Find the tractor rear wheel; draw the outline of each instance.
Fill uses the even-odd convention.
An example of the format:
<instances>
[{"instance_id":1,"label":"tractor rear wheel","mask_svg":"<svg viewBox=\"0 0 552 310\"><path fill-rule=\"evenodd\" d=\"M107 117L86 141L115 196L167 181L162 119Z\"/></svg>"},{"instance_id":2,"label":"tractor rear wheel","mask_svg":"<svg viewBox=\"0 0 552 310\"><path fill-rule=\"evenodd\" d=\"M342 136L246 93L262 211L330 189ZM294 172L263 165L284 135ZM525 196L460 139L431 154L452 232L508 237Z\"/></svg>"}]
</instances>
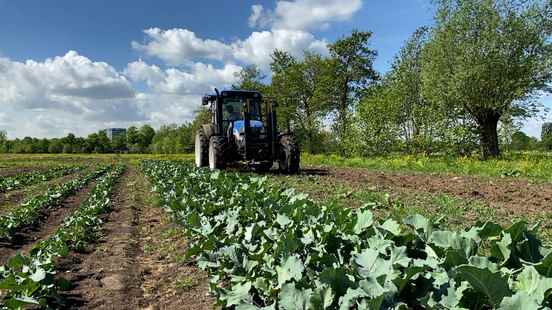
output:
<instances>
[{"instance_id":1,"label":"tractor rear wheel","mask_svg":"<svg viewBox=\"0 0 552 310\"><path fill-rule=\"evenodd\" d=\"M206 136L202 128L200 128L197 132L195 138L195 163L198 168L204 167L208 165L208 157L209 141Z\"/></svg>"},{"instance_id":2,"label":"tractor rear wheel","mask_svg":"<svg viewBox=\"0 0 552 310\"><path fill-rule=\"evenodd\" d=\"M300 155L299 148L293 136L289 135L285 135L280 138L279 148L280 148L278 163L280 172L287 174L291 174L298 173L299 169L300 159Z\"/></svg>"},{"instance_id":3,"label":"tractor rear wheel","mask_svg":"<svg viewBox=\"0 0 552 310\"><path fill-rule=\"evenodd\" d=\"M227 146L227 142L225 138L221 136L213 136L210 138L208 151L209 155L209 168L212 170L219 169L223 169L225 165L224 157L226 152Z\"/></svg>"}]
</instances>

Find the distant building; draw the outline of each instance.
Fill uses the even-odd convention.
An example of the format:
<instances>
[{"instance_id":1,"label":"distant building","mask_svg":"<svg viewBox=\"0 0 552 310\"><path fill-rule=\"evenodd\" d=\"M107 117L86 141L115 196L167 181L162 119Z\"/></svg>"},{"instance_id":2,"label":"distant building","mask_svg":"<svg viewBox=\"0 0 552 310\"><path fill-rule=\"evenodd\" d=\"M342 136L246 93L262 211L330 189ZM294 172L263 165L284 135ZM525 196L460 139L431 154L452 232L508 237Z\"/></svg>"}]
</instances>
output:
<instances>
[{"instance_id":1,"label":"distant building","mask_svg":"<svg viewBox=\"0 0 552 310\"><path fill-rule=\"evenodd\" d=\"M114 138L118 136L125 135L126 133L126 129L124 128L107 128L109 129L105 129L106 134L108 138L109 138L112 142Z\"/></svg>"}]
</instances>

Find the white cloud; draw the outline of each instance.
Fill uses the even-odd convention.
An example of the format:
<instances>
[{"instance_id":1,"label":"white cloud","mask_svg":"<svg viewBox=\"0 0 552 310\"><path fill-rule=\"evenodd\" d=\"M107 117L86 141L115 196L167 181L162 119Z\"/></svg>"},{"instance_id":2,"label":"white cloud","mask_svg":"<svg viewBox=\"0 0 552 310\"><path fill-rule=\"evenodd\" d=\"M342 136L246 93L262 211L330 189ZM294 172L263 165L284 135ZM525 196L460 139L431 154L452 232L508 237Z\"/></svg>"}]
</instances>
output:
<instances>
[{"instance_id":1,"label":"white cloud","mask_svg":"<svg viewBox=\"0 0 552 310\"><path fill-rule=\"evenodd\" d=\"M187 71L174 68L162 70L157 66L153 65L149 65L140 59L139 61L129 63L125 72L133 81L144 82L156 93L168 94L185 95L194 94L198 95L212 91L214 87L218 87L229 86L237 80L236 75L241 71L242 67L231 64L226 64L222 69L216 69L212 64L196 63L191 65Z\"/></svg>"},{"instance_id":2,"label":"white cloud","mask_svg":"<svg viewBox=\"0 0 552 310\"><path fill-rule=\"evenodd\" d=\"M270 31L252 32L249 37L244 40L236 40L228 44L219 41L199 39L194 33L186 29L180 29L160 30L156 28L144 31L148 37L147 43L143 45L135 43L134 47L150 56L154 56L172 65L184 65L193 66L196 59L224 60L226 64L235 62L246 64L254 64L267 71L271 60L270 56L274 49L286 50L295 56L301 56L303 51L308 50L319 52L323 54L327 53L327 41L316 39L311 33L299 30L287 30L281 29ZM175 33L186 33L186 35L175 35ZM203 53L199 51L208 51Z\"/></svg>"},{"instance_id":3,"label":"white cloud","mask_svg":"<svg viewBox=\"0 0 552 310\"><path fill-rule=\"evenodd\" d=\"M31 60L24 62L12 61L6 58L0 58L0 105L15 104L20 108L41 109L66 109L83 112L89 110L93 113L95 106L107 101L122 101L134 97L134 91L130 83L112 67L104 62L94 62L74 51L70 51L62 57L49 58L42 62Z\"/></svg>"},{"instance_id":4,"label":"white cloud","mask_svg":"<svg viewBox=\"0 0 552 310\"><path fill-rule=\"evenodd\" d=\"M263 6L259 4L255 4L257 5L252 5L251 10L251 14L248 19L248 23L251 28L258 27L264 28L269 26L273 21L273 17L271 13L267 12L265 12Z\"/></svg>"},{"instance_id":5,"label":"white cloud","mask_svg":"<svg viewBox=\"0 0 552 310\"><path fill-rule=\"evenodd\" d=\"M327 27L330 23L349 19L361 7L361 0L299 0L295 1L277 1L274 10L267 10L261 5L253 5L248 22L250 26L266 29L250 33L247 37L226 42L220 40L200 38L191 30L179 28L168 29L152 28L144 30L145 37L143 42L131 42L132 48L149 57L155 57L163 61L164 65L151 65L141 60L129 63L123 72L119 72L108 63L95 61L71 51L62 56L47 59L43 61L29 60L22 62L0 57L0 130L7 130L10 137L22 137L28 135L40 137L56 137L72 132L78 135L85 135L106 127L123 127L148 123L157 127L163 124L189 121L200 106L201 96L215 87L224 88L235 82L243 65L257 65L264 73L269 73L270 56L274 49L280 49L300 58L305 50L327 54L327 42L314 36L309 30ZM135 86L142 91L136 93Z\"/></svg>"},{"instance_id":6,"label":"white cloud","mask_svg":"<svg viewBox=\"0 0 552 310\"><path fill-rule=\"evenodd\" d=\"M147 119L140 109L135 100L135 92L131 84L124 75L105 62L95 62L70 50L66 55L47 59L41 62L33 60L28 60L24 62L13 61L7 58L0 58L0 108L4 114L9 115L8 119L3 118L0 125L10 132L10 136L20 136L28 134L36 136L55 136L60 133L60 128L75 129L75 133L88 133L106 122L122 122L143 121Z\"/></svg>"},{"instance_id":7,"label":"white cloud","mask_svg":"<svg viewBox=\"0 0 552 310\"><path fill-rule=\"evenodd\" d=\"M195 113L201 106L201 97L206 93L212 92L214 87L223 88L230 87L237 79L237 74L243 68L233 64L227 64L219 69L210 64L195 63L184 69L172 68L162 69L155 65L146 64L142 59L128 64L124 73L133 82L144 82L148 87L147 92L140 93L136 96L136 100L144 113L148 116L150 123L156 127L164 124L181 123L192 120Z\"/></svg>"},{"instance_id":8,"label":"white cloud","mask_svg":"<svg viewBox=\"0 0 552 310\"><path fill-rule=\"evenodd\" d=\"M304 51L315 51L323 54L327 54L327 42L323 40L318 40L310 33L298 30L286 30L281 29L270 31L254 32L245 40L232 43L233 57L237 60L244 63L257 65L263 69L267 70L271 60L270 56L275 49L287 51L296 57L301 57Z\"/></svg>"},{"instance_id":9,"label":"white cloud","mask_svg":"<svg viewBox=\"0 0 552 310\"><path fill-rule=\"evenodd\" d=\"M270 25L274 29L302 30L313 29L323 29L328 27L331 22L348 20L356 12L362 7L362 0L296 0L294 1L277 1L274 11L264 9L262 5L256 5L252 6L252 13L249 18L249 25L252 27L266 27Z\"/></svg>"},{"instance_id":10,"label":"white cloud","mask_svg":"<svg viewBox=\"0 0 552 310\"><path fill-rule=\"evenodd\" d=\"M144 29L147 39L147 43L141 44L135 41L131 43L132 47L148 55L157 57L172 65L189 64L195 59L224 60L231 52L229 46L220 41L208 39L204 40L197 37L194 32L186 29L177 28L165 30L157 28Z\"/></svg>"},{"instance_id":11,"label":"white cloud","mask_svg":"<svg viewBox=\"0 0 552 310\"><path fill-rule=\"evenodd\" d=\"M164 30L159 28L152 28L144 30L145 38L143 43L132 41L132 47L148 56L159 58L167 64L175 66L184 65L188 66L192 65L197 61L218 61L225 64L236 63L259 66L263 70L268 71L271 53L276 49L287 51L296 56L301 56L304 50L315 51L323 54L327 53L327 41L316 37L307 30L325 28L332 22L348 20L362 7L362 0L297 0L295 1L277 1L275 10L266 10L261 4L256 4L251 7L251 14L248 19L248 24L252 27L271 28L268 30L252 32L247 38L234 40L228 43L217 40L200 38L192 31L188 29L176 28Z\"/></svg>"}]
</instances>

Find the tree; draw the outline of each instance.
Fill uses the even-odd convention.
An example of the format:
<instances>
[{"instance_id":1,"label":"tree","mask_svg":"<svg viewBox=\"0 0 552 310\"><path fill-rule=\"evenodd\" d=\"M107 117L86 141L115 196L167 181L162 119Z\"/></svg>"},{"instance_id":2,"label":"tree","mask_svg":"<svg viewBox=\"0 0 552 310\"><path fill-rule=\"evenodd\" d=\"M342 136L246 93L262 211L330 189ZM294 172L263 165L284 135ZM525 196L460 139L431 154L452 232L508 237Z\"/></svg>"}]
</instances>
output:
<instances>
[{"instance_id":1,"label":"tree","mask_svg":"<svg viewBox=\"0 0 552 310\"><path fill-rule=\"evenodd\" d=\"M60 139L55 139L55 138L51 140L48 149L48 153L53 153L58 154L56 153L61 153L63 149L63 145Z\"/></svg>"},{"instance_id":2,"label":"tree","mask_svg":"<svg viewBox=\"0 0 552 310\"><path fill-rule=\"evenodd\" d=\"M297 61L292 55L285 51L276 49L271 55L272 62L271 63L272 77L270 90L272 91L271 95L279 105L276 109L278 117L278 124L281 129L291 131L292 123L294 120L294 116L296 109L296 103L293 99L295 95L293 80L289 78L289 74L290 68L296 65Z\"/></svg>"},{"instance_id":3,"label":"tree","mask_svg":"<svg viewBox=\"0 0 552 310\"><path fill-rule=\"evenodd\" d=\"M531 98L540 91L547 90L547 85L552 79L552 46L549 39L552 29L552 6L550 2L538 1L500 0L437 0L437 9L434 26L429 42L424 50L422 76L424 96L430 100L470 118L476 123L480 141L481 154L484 159L500 155L497 126L502 116L508 114L515 117L527 117L536 114L538 104Z\"/></svg>"},{"instance_id":4,"label":"tree","mask_svg":"<svg viewBox=\"0 0 552 310\"><path fill-rule=\"evenodd\" d=\"M348 116L356 98L358 100L359 91L374 83L378 79L378 75L373 68L373 63L377 53L368 47L372 32L363 32L354 30L349 36L344 37L329 45L329 50L332 61L333 75L333 81L326 93L334 96L333 101L333 107L337 114L335 125L337 136L342 144L348 125Z\"/></svg>"},{"instance_id":5,"label":"tree","mask_svg":"<svg viewBox=\"0 0 552 310\"><path fill-rule=\"evenodd\" d=\"M135 153L141 152L140 151L139 143L140 139L140 135L138 130L136 126L131 126L127 129L126 134L126 138L127 148L130 152Z\"/></svg>"},{"instance_id":6,"label":"tree","mask_svg":"<svg viewBox=\"0 0 552 310\"><path fill-rule=\"evenodd\" d=\"M541 139L542 143L546 150L552 150L552 123L548 122L547 123L543 123L542 128L541 135Z\"/></svg>"},{"instance_id":7,"label":"tree","mask_svg":"<svg viewBox=\"0 0 552 310\"><path fill-rule=\"evenodd\" d=\"M152 142L153 138L155 135L155 130L149 125L146 124L141 127L139 131L140 137L139 144L142 151L146 151Z\"/></svg>"},{"instance_id":8,"label":"tree","mask_svg":"<svg viewBox=\"0 0 552 310\"><path fill-rule=\"evenodd\" d=\"M123 152L127 150L127 146L126 135L118 135L114 136L111 142L112 148L113 151L118 152Z\"/></svg>"},{"instance_id":9,"label":"tree","mask_svg":"<svg viewBox=\"0 0 552 310\"><path fill-rule=\"evenodd\" d=\"M536 148L538 141L534 138L528 136L524 133L521 131L516 131L516 132L512 134L511 145L511 149L514 150L531 150Z\"/></svg>"},{"instance_id":10,"label":"tree","mask_svg":"<svg viewBox=\"0 0 552 310\"><path fill-rule=\"evenodd\" d=\"M306 52L303 60L297 60L288 53L280 51L275 51L272 56L273 60L272 67L274 71L272 81L272 87L274 94L281 106L278 110L279 122L284 122L289 127L294 123L294 129L299 138L299 142L308 152L316 152L320 150L320 145L318 136L321 118L327 109L328 97L324 86L328 80L331 67L329 61L318 54Z\"/></svg>"},{"instance_id":11,"label":"tree","mask_svg":"<svg viewBox=\"0 0 552 310\"><path fill-rule=\"evenodd\" d=\"M0 153L7 153L8 151L8 143L7 132L2 130L0 130Z\"/></svg>"},{"instance_id":12,"label":"tree","mask_svg":"<svg viewBox=\"0 0 552 310\"><path fill-rule=\"evenodd\" d=\"M195 143L195 136L201 125L210 123L212 120L212 115L211 111L207 108L202 106L196 111L195 112L195 116L191 123L190 134L191 134L190 138L193 143Z\"/></svg>"},{"instance_id":13,"label":"tree","mask_svg":"<svg viewBox=\"0 0 552 310\"><path fill-rule=\"evenodd\" d=\"M244 67L241 71L236 74L237 79L238 79L237 83L232 85L232 89L238 89L258 91L262 93L266 93L266 85L262 82L266 77L258 68L258 67L254 65Z\"/></svg>"}]
</instances>

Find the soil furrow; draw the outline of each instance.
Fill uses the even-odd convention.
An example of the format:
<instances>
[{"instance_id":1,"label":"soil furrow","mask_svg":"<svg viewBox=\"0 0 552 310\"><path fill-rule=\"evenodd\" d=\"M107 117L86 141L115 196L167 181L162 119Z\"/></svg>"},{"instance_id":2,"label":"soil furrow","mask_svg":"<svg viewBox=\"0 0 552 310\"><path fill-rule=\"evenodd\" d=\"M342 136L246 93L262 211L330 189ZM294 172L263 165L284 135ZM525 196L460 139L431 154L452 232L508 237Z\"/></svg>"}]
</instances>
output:
<instances>
[{"instance_id":1,"label":"soil furrow","mask_svg":"<svg viewBox=\"0 0 552 310\"><path fill-rule=\"evenodd\" d=\"M103 237L99 240L95 249L90 253L71 253L68 258L58 262L58 270L65 271L63 276L74 284L73 288L65 293L70 308L89 309L213 309L214 300L207 295L207 283L205 275L194 267L176 259L184 256L185 242L181 234L175 236L173 226L164 216L163 212L149 201L149 188L144 177L136 168L131 166L114 189L113 202L113 210L107 218L102 230Z\"/></svg>"},{"instance_id":2,"label":"soil furrow","mask_svg":"<svg viewBox=\"0 0 552 310\"><path fill-rule=\"evenodd\" d=\"M5 262L19 251L25 253L29 251L36 242L46 239L62 224L64 219L80 206L81 202L86 198L96 183L91 181L88 185L80 190L75 194L65 199L57 206L43 210L43 216L38 222L24 228L17 232L10 241L0 241L0 264L5 264Z\"/></svg>"},{"instance_id":3,"label":"soil furrow","mask_svg":"<svg viewBox=\"0 0 552 310\"><path fill-rule=\"evenodd\" d=\"M89 253L77 253L73 252L68 256L57 262L58 269L65 272L64 277L74 284L73 288L65 293L70 308L89 309L105 308L112 309L136 309L136 302L142 294L139 286L140 282L139 271L135 261L139 247L137 242L139 210L131 204L128 184L132 179L133 172L130 167L122 176L119 182L115 185L112 197L113 211L105 217L106 222L102 229L102 236L94 250Z\"/></svg>"}]
</instances>

